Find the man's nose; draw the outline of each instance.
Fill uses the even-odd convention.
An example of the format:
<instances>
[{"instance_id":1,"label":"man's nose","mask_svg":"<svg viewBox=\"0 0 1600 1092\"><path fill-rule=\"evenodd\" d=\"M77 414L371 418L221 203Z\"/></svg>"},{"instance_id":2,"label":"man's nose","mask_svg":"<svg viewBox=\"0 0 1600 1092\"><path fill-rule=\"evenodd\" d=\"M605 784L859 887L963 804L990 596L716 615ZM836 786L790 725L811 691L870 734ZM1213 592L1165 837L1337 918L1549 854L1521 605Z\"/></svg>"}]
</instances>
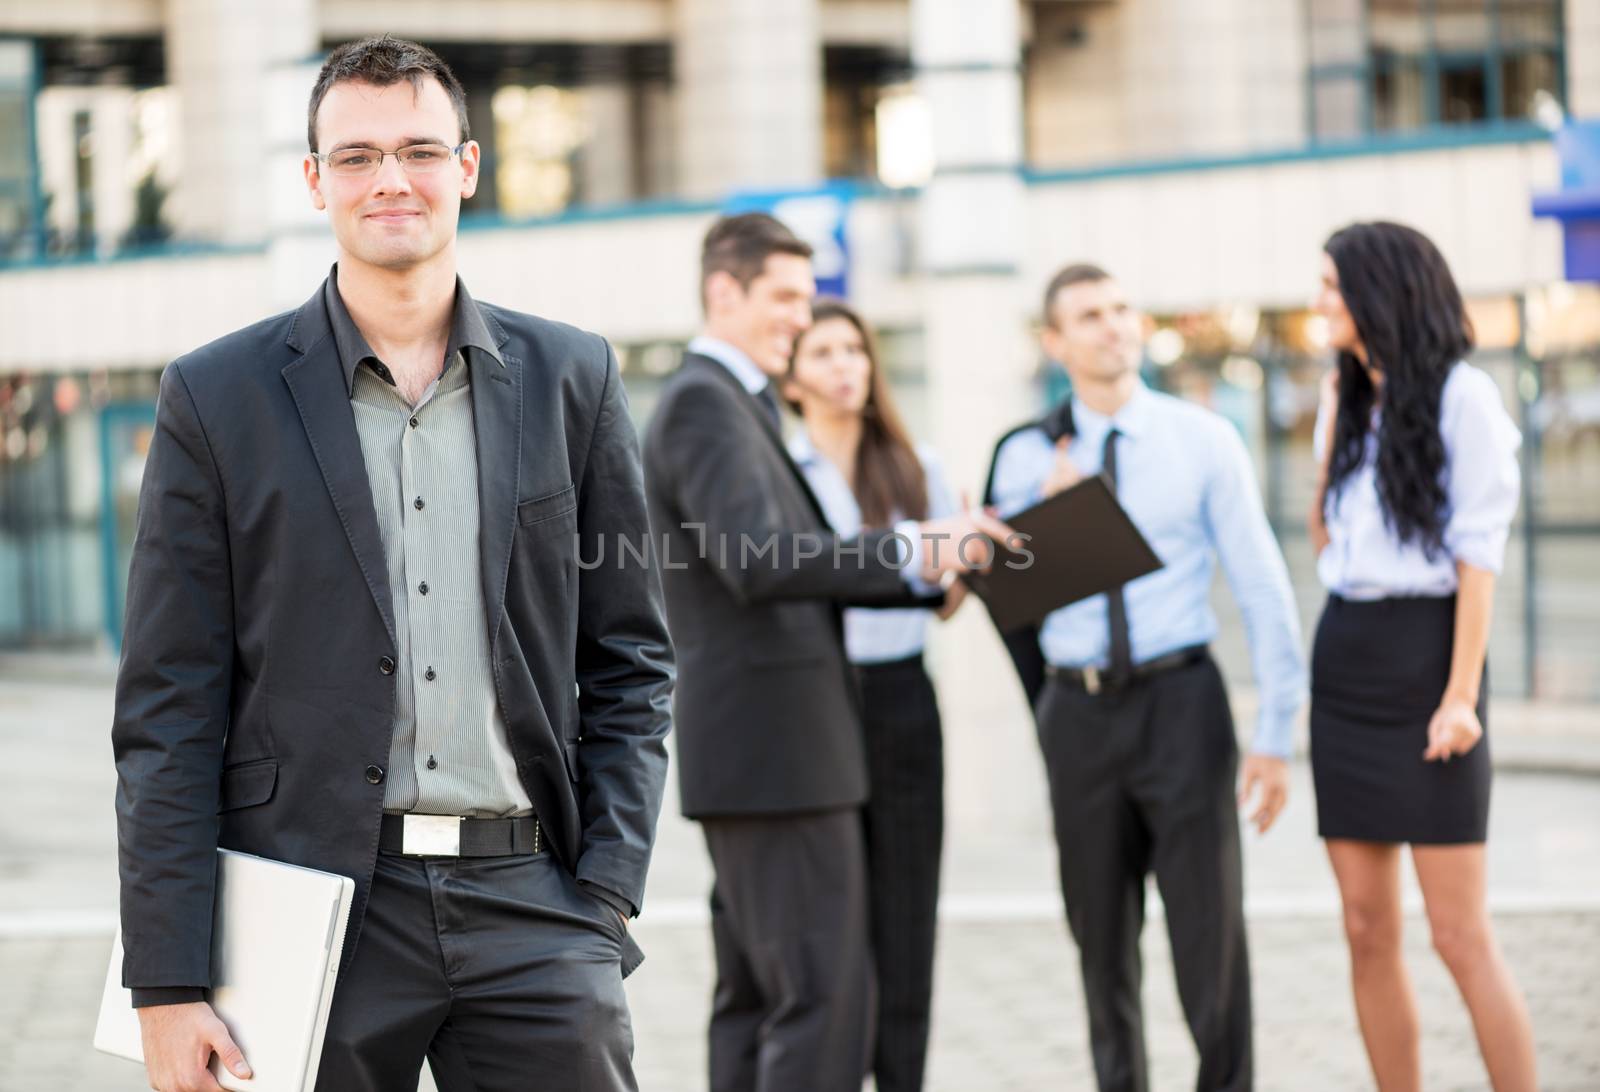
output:
<instances>
[{"instance_id":1,"label":"man's nose","mask_svg":"<svg viewBox=\"0 0 1600 1092\"><path fill-rule=\"evenodd\" d=\"M393 154L382 156L374 182L374 192L386 194L405 193L410 192L409 177L398 157Z\"/></svg>"}]
</instances>

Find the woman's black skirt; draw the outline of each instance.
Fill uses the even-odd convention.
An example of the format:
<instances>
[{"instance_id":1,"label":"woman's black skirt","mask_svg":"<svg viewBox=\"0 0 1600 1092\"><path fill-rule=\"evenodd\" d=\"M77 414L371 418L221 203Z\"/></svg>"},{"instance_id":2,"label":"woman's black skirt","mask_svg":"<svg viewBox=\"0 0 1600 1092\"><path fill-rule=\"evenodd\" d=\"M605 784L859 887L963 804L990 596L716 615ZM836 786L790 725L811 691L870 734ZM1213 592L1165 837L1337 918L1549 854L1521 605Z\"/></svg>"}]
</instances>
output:
<instances>
[{"instance_id":1,"label":"woman's black skirt","mask_svg":"<svg viewBox=\"0 0 1600 1092\"><path fill-rule=\"evenodd\" d=\"M1429 723L1447 686L1451 664L1456 598L1394 598L1368 602L1329 598L1317 630L1312 656L1311 759L1321 837L1390 843L1447 844L1483 843L1486 839L1491 779L1487 710L1488 684L1486 670L1477 710L1486 734L1471 751L1444 761L1424 761Z\"/></svg>"}]
</instances>

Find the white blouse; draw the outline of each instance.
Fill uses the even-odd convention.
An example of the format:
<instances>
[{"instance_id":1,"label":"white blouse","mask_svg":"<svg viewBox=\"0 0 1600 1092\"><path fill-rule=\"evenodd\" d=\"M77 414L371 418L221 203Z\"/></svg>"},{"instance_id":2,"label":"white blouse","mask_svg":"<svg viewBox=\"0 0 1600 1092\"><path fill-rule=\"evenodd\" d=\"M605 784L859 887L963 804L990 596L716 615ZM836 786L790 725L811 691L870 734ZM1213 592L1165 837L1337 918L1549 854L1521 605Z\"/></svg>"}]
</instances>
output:
<instances>
[{"instance_id":1,"label":"white blouse","mask_svg":"<svg viewBox=\"0 0 1600 1092\"><path fill-rule=\"evenodd\" d=\"M1522 436L1505 409L1498 387L1486 372L1459 361L1448 374L1441 396L1439 427L1447 455L1443 473L1447 502L1442 551L1430 560L1419 542L1400 543L1385 521L1377 493L1375 469L1381 414L1375 412L1362 463L1348 475L1326 511L1326 525L1330 540L1317 559L1318 574L1326 589L1346 598L1364 600L1405 596L1449 596L1458 589L1457 561L1498 574L1520 491L1519 451ZM1317 420L1315 447L1319 460L1324 456L1326 407Z\"/></svg>"}]
</instances>

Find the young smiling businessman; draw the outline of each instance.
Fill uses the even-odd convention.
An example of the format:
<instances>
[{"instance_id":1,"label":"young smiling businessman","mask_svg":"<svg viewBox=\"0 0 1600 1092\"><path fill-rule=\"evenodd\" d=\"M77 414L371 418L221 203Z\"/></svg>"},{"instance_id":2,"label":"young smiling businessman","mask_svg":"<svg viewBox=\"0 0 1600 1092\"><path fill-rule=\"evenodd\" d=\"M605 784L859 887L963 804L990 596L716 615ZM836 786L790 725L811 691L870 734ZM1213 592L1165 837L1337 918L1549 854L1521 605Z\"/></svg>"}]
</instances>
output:
<instances>
[{"instance_id":1,"label":"young smiling businessman","mask_svg":"<svg viewBox=\"0 0 1600 1092\"><path fill-rule=\"evenodd\" d=\"M614 357L601 337L474 301L455 272L459 203L474 192L480 168L459 82L430 50L386 37L344 45L327 59L311 96L305 177L313 204L329 214L340 258L303 307L232 334L176 361L165 371L139 510L114 723L126 981L140 1010L149 1082L164 1092L217 1088L206 1066L212 1054L240 1076L250 1067L205 1001L218 845L355 877L358 884L317 1086L329 1092L414 1088L425 1054L442 1090L633 1089L631 1032L621 979L641 959L625 923L639 909L663 786L673 664L654 563L579 570L578 539L647 533L639 455ZM424 824L444 838L420 844Z\"/></svg>"}]
</instances>

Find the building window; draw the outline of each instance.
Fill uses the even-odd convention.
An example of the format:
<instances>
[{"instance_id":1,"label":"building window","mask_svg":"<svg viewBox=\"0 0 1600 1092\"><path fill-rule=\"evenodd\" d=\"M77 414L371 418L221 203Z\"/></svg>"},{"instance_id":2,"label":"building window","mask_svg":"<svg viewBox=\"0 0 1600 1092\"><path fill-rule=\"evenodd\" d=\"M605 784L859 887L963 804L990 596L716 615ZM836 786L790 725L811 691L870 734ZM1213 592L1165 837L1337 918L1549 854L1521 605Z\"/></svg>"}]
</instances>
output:
<instances>
[{"instance_id":1,"label":"building window","mask_svg":"<svg viewBox=\"0 0 1600 1092\"><path fill-rule=\"evenodd\" d=\"M1306 0L1310 55L1309 113L1313 140L1325 141L1446 126L1529 120L1546 96L1560 104L1565 98L1561 0Z\"/></svg>"}]
</instances>

